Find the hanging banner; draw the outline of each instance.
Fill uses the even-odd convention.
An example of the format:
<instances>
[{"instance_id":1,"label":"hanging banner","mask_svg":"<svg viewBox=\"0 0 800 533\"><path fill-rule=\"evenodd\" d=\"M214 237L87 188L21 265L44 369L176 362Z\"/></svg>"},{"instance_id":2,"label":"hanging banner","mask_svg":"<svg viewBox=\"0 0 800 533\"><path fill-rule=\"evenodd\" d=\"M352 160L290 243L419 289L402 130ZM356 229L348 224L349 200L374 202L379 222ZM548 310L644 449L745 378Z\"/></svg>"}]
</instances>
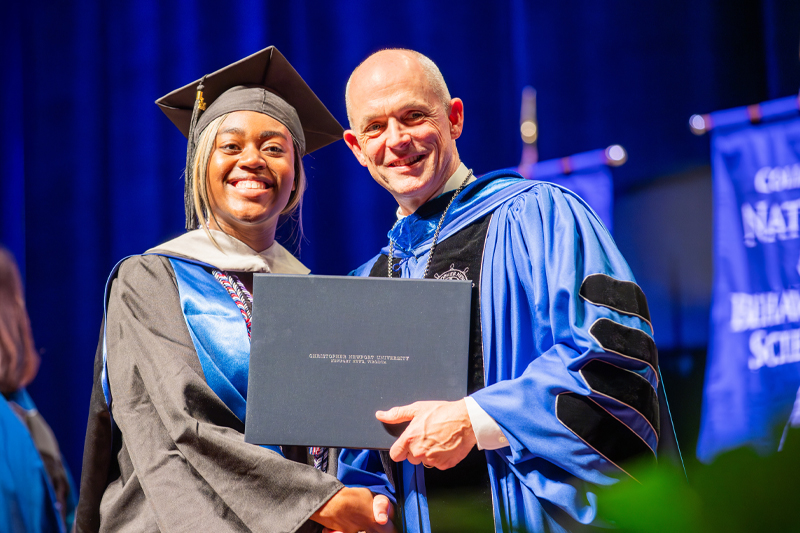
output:
<instances>
[{"instance_id":1,"label":"hanging banner","mask_svg":"<svg viewBox=\"0 0 800 533\"><path fill-rule=\"evenodd\" d=\"M550 182L568 189L580 196L595 212L603 222L609 232L613 234L613 180L609 166L609 162L616 164L622 164L627 156L622 148L616 145L610 148L576 154L568 157L543 161L519 169L521 174L529 179ZM620 159L609 159L609 152Z\"/></svg>"},{"instance_id":2,"label":"hanging banner","mask_svg":"<svg viewBox=\"0 0 800 533\"><path fill-rule=\"evenodd\" d=\"M711 135L714 206L714 261L715 265L710 338L700 435L697 454L701 461L710 461L720 452L742 446L751 446L762 454L777 451L781 432L789 419L800 384L800 120L796 97L701 117L707 127L717 124Z\"/></svg>"}]
</instances>

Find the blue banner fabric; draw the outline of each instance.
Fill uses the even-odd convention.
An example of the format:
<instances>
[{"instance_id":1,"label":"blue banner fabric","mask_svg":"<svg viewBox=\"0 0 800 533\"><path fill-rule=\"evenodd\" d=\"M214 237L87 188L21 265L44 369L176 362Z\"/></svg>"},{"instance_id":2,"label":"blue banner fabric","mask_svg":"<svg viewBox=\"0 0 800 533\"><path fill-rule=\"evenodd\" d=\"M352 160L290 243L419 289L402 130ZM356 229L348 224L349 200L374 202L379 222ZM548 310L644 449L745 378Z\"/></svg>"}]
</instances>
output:
<instances>
[{"instance_id":1,"label":"blue banner fabric","mask_svg":"<svg viewBox=\"0 0 800 533\"><path fill-rule=\"evenodd\" d=\"M762 453L777 451L781 431L788 420L800 383L800 117L795 113L790 117L755 125L747 123L714 129L712 135L712 161L714 200L714 246L715 274L711 315L711 328L700 435L697 454L701 461L711 461L719 452L747 445Z\"/></svg>"}]
</instances>

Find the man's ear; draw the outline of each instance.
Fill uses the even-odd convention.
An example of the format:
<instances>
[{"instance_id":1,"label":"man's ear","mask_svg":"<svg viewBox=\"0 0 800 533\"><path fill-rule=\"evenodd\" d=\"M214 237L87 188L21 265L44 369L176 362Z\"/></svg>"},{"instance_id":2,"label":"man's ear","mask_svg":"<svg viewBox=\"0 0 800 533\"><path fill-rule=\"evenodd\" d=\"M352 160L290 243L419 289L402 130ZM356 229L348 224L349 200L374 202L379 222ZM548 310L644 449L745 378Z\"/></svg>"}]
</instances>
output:
<instances>
[{"instance_id":1,"label":"man's ear","mask_svg":"<svg viewBox=\"0 0 800 533\"><path fill-rule=\"evenodd\" d=\"M450 113L448 117L450 124L450 130L451 138L454 140L459 138L463 130L464 118L464 108L462 100L459 98L453 98L450 102Z\"/></svg>"},{"instance_id":2,"label":"man's ear","mask_svg":"<svg viewBox=\"0 0 800 533\"><path fill-rule=\"evenodd\" d=\"M345 142L361 165L365 167L367 166L367 160L358 142L358 139L355 133L351 130L345 130L343 137Z\"/></svg>"}]
</instances>

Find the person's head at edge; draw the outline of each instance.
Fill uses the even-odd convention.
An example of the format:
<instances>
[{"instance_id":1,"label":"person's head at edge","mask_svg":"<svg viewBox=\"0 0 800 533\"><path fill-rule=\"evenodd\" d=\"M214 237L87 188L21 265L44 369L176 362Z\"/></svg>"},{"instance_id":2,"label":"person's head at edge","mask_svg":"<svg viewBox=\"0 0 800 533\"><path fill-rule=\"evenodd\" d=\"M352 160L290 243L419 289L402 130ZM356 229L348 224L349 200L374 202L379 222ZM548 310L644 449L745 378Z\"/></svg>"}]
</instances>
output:
<instances>
[{"instance_id":1,"label":"person's head at edge","mask_svg":"<svg viewBox=\"0 0 800 533\"><path fill-rule=\"evenodd\" d=\"M447 181L458 168L460 161L455 142L463 131L464 112L462 100L451 97L440 71L430 59L415 51L400 49L381 50L370 56L356 68L349 79L346 90L346 103L350 128L343 133L345 141L362 166L366 167L375 180L392 194L398 203L402 214L411 214L420 206L443 191Z\"/></svg>"},{"instance_id":2,"label":"person's head at edge","mask_svg":"<svg viewBox=\"0 0 800 533\"><path fill-rule=\"evenodd\" d=\"M35 349L20 276L15 259L8 250L0 245L0 393L10 394L24 387L32 381L38 371L39 359Z\"/></svg>"}]
</instances>

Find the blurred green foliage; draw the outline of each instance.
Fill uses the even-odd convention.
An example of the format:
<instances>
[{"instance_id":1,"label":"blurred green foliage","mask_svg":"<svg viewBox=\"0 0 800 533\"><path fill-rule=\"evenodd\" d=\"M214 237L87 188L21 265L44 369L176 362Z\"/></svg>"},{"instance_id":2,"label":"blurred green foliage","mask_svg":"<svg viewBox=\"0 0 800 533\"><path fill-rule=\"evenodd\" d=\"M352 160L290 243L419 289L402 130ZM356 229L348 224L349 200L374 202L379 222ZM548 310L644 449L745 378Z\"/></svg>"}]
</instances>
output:
<instances>
[{"instance_id":1,"label":"blurred green foliage","mask_svg":"<svg viewBox=\"0 0 800 533\"><path fill-rule=\"evenodd\" d=\"M737 449L718 456L713 463L707 465L694 461L687 465L688 482L680 466L668 464L630 470L636 480L629 479L598 491L599 514L602 519L617 526L619 531L627 533L653 533L670 532L693 533L798 532L800 528L800 430L790 432L782 451L763 457L747 448Z\"/></svg>"},{"instance_id":2,"label":"blurred green foliage","mask_svg":"<svg viewBox=\"0 0 800 533\"><path fill-rule=\"evenodd\" d=\"M485 511L487 495L468 490L453 490L448 492L447 496L431 497L428 502L429 511L439 516L431 516L431 521L437 525L433 533L481 533L494 531L493 517Z\"/></svg>"},{"instance_id":3,"label":"blurred green foliage","mask_svg":"<svg viewBox=\"0 0 800 533\"><path fill-rule=\"evenodd\" d=\"M768 456L760 456L747 447L720 454L712 464L706 464L690 459L686 466L686 475L680 466L663 459L657 466L651 463L625 466L635 479L628 478L614 485L597 489L599 520L614 526L609 532L632 533L731 533L800 532L800 428L789 433L783 450ZM434 533L481 533L494 531L493 521L480 511L479 495L466 491L453 490L447 496L429 500L429 508L440 514Z\"/></svg>"}]
</instances>

